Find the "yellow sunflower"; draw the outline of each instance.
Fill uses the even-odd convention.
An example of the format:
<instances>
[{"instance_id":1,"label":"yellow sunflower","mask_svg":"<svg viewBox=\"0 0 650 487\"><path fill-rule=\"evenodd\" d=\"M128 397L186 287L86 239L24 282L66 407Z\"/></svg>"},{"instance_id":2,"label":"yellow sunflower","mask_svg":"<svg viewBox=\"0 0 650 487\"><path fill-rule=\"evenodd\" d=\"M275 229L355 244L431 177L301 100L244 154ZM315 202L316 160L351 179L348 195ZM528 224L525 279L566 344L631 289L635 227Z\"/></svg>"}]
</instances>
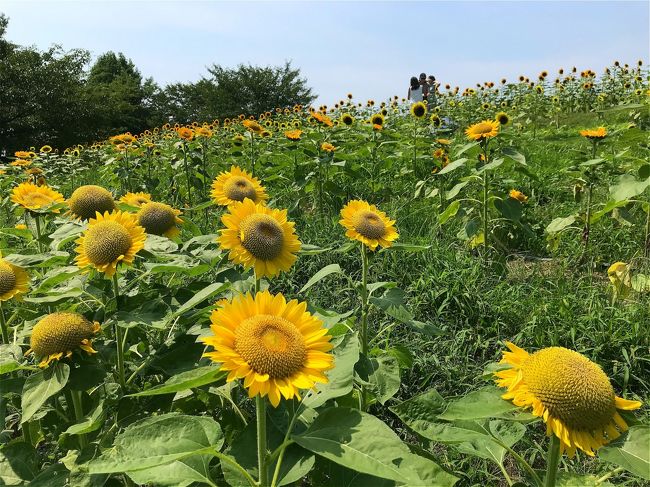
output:
<instances>
[{"instance_id":1,"label":"yellow sunflower","mask_svg":"<svg viewBox=\"0 0 650 487\"><path fill-rule=\"evenodd\" d=\"M474 124L469 127L464 131L468 139L473 140L480 141L488 139L494 137L498 134L499 128L499 122L494 120L484 120L484 121Z\"/></svg>"},{"instance_id":2,"label":"yellow sunflower","mask_svg":"<svg viewBox=\"0 0 650 487\"><path fill-rule=\"evenodd\" d=\"M41 147L39 152L42 153L47 154L51 152L52 152L52 147L49 145L45 145Z\"/></svg>"},{"instance_id":3,"label":"yellow sunflower","mask_svg":"<svg viewBox=\"0 0 650 487\"><path fill-rule=\"evenodd\" d=\"M495 116L495 120L501 125L504 126L508 124L510 119L509 118L509 117L505 112L501 111L502 112L498 112Z\"/></svg>"},{"instance_id":4,"label":"yellow sunflower","mask_svg":"<svg viewBox=\"0 0 650 487\"><path fill-rule=\"evenodd\" d=\"M242 123L243 126L252 133L260 134L263 130L263 127L257 122L253 120L244 120Z\"/></svg>"},{"instance_id":5,"label":"yellow sunflower","mask_svg":"<svg viewBox=\"0 0 650 487\"><path fill-rule=\"evenodd\" d=\"M93 267L111 277L115 274L117 266L120 262L132 264L135 254L144 247L146 236L145 229L138 225L136 216L125 212L115 211L111 213L107 211L103 214L97 213L96 218L90 219L88 227L76 242L78 246L76 250L77 254L76 263L81 268Z\"/></svg>"},{"instance_id":6,"label":"yellow sunflower","mask_svg":"<svg viewBox=\"0 0 650 487\"><path fill-rule=\"evenodd\" d=\"M287 138L288 139L292 141L297 141L301 140L302 130L294 129L296 130L289 130L284 132L284 134Z\"/></svg>"},{"instance_id":7,"label":"yellow sunflower","mask_svg":"<svg viewBox=\"0 0 650 487\"><path fill-rule=\"evenodd\" d=\"M515 189L510 189L509 194L510 198L514 199L520 202L520 203L524 203L527 202L528 198L524 193L520 191Z\"/></svg>"},{"instance_id":8,"label":"yellow sunflower","mask_svg":"<svg viewBox=\"0 0 650 487\"><path fill-rule=\"evenodd\" d=\"M394 226L395 221L389 219L383 211L378 210L376 206L361 200L352 200L340 212L342 218L339 223L347 229L346 236L351 239L359 241L374 251L380 245L385 248L392 246L392 244L399 236Z\"/></svg>"},{"instance_id":9,"label":"yellow sunflower","mask_svg":"<svg viewBox=\"0 0 650 487\"><path fill-rule=\"evenodd\" d=\"M351 126L354 122L355 121L353 116L348 113L346 113L342 115L341 120L345 126Z\"/></svg>"},{"instance_id":10,"label":"yellow sunflower","mask_svg":"<svg viewBox=\"0 0 650 487\"><path fill-rule=\"evenodd\" d=\"M269 198L265 190L257 178L253 177L250 173L236 166L232 166L230 171L220 173L212 184L211 196L214 202L219 205L226 206L230 205L236 202L242 202L247 198L256 203L265 201Z\"/></svg>"},{"instance_id":11,"label":"yellow sunflower","mask_svg":"<svg viewBox=\"0 0 650 487\"><path fill-rule=\"evenodd\" d=\"M22 159L17 159L13 161L9 164L9 165L13 167L26 167L32 164L32 160Z\"/></svg>"},{"instance_id":12,"label":"yellow sunflower","mask_svg":"<svg viewBox=\"0 0 650 487\"><path fill-rule=\"evenodd\" d=\"M30 182L22 183L12 190L11 199L12 202L28 210L41 210L58 203L63 203L65 200L62 194L45 185L36 185ZM53 212L58 213L58 208Z\"/></svg>"},{"instance_id":13,"label":"yellow sunflower","mask_svg":"<svg viewBox=\"0 0 650 487\"><path fill-rule=\"evenodd\" d=\"M20 295L27 292L29 283L29 275L24 269L0 258L0 301L6 301L14 297L20 298Z\"/></svg>"},{"instance_id":14,"label":"yellow sunflower","mask_svg":"<svg viewBox=\"0 0 650 487\"><path fill-rule=\"evenodd\" d=\"M181 127L176 130L176 131L180 138L184 140L185 141L191 141L194 137L194 131L188 127Z\"/></svg>"},{"instance_id":15,"label":"yellow sunflower","mask_svg":"<svg viewBox=\"0 0 650 487\"><path fill-rule=\"evenodd\" d=\"M335 152L336 148L335 146L328 142L323 142L321 145L321 150L325 151L326 152L331 153Z\"/></svg>"},{"instance_id":16,"label":"yellow sunflower","mask_svg":"<svg viewBox=\"0 0 650 487\"><path fill-rule=\"evenodd\" d=\"M177 225L183 223L183 220L179 218L181 212L164 203L152 202L148 202L143 205L137 215L139 225L145 229L146 233L157 235L163 235L169 238L177 237L180 232Z\"/></svg>"},{"instance_id":17,"label":"yellow sunflower","mask_svg":"<svg viewBox=\"0 0 650 487\"><path fill-rule=\"evenodd\" d=\"M411 115L419 119L421 119L426 115L427 111L427 106L422 102L416 102L411 105L410 110Z\"/></svg>"},{"instance_id":18,"label":"yellow sunflower","mask_svg":"<svg viewBox=\"0 0 650 487\"><path fill-rule=\"evenodd\" d=\"M28 151L16 151L14 154L15 157L19 159L27 159L35 156L36 155L32 152Z\"/></svg>"},{"instance_id":19,"label":"yellow sunflower","mask_svg":"<svg viewBox=\"0 0 650 487\"><path fill-rule=\"evenodd\" d=\"M229 208L229 213L224 214L221 219L226 228L219 231L221 234L217 240L223 250L229 250L229 258L234 262L248 268L253 267L257 278L277 276L281 271L287 272L296 260L296 252L302 247L294 229L294 223L287 220L287 210L269 209L262 203L256 203L247 198L242 202L233 203Z\"/></svg>"},{"instance_id":20,"label":"yellow sunflower","mask_svg":"<svg viewBox=\"0 0 650 487\"><path fill-rule=\"evenodd\" d=\"M543 419L547 426L547 435L555 434L560 441L561 452L573 457L577 448L592 456L597 449L616 438L629 428L617 410L633 410L641 407L641 402L628 400L617 397L607 376L599 366L577 352L561 347L548 347L531 354L511 343L505 342L510 351L504 351L501 363L508 364L512 367L495 373L497 386L508 388L503 397L518 406L532 409L532 414Z\"/></svg>"},{"instance_id":21,"label":"yellow sunflower","mask_svg":"<svg viewBox=\"0 0 650 487\"><path fill-rule=\"evenodd\" d=\"M595 129L590 129L582 130L579 132L581 136L591 140L599 140L604 139L607 135L607 130L603 127L599 127Z\"/></svg>"},{"instance_id":22,"label":"yellow sunflower","mask_svg":"<svg viewBox=\"0 0 650 487\"><path fill-rule=\"evenodd\" d=\"M378 114L374 114L371 118L370 121L373 126L377 125L381 127L383 127L383 125L385 121L385 116L380 113L376 113Z\"/></svg>"},{"instance_id":23,"label":"yellow sunflower","mask_svg":"<svg viewBox=\"0 0 650 487\"><path fill-rule=\"evenodd\" d=\"M68 204L71 214L80 219L85 220L93 218L97 212L101 214L105 212L110 212L116 209L115 202L112 195L109 191L102 187L94 185L85 185L76 189L68 200Z\"/></svg>"},{"instance_id":24,"label":"yellow sunflower","mask_svg":"<svg viewBox=\"0 0 650 487\"><path fill-rule=\"evenodd\" d=\"M131 206L140 207L145 204L151 202L151 194L142 192L133 193L128 191L125 195L120 198L120 201L127 204Z\"/></svg>"},{"instance_id":25,"label":"yellow sunflower","mask_svg":"<svg viewBox=\"0 0 650 487\"><path fill-rule=\"evenodd\" d=\"M211 314L211 328L214 335L202 339L203 343L213 347L215 351L204 354L213 361L222 364L221 369L229 371L228 382L241 378L250 398L268 396L272 405L277 408L281 398L290 399L294 397L300 398L300 389L315 389L315 383L327 383L328 379L324 372L333 368L333 356L328 353L332 348L327 330L319 319L306 311L307 304L296 300L287 302L282 294L272 295L266 290L253 296L249 294L236 296L232 302L220 302L220 307Z\"/></svg>"},{"instance_id":26,"label":"yellow sunflower","mask_svg":"<svg viewBox=\"0 0 650 487\"><path fill-rule=\"evenodd\" d=\"M78 313L66 312L56 312L45 316L34 326L30 340L30 350L26 353L33 353L40 360L39 367L43 368L48 366L51 361L60 359L64 356L70 357L74 349L79 348L90 354L98 353L92 347L91 339L101 328L98 322L91 322Z\"/></svg>"}]
</instances>

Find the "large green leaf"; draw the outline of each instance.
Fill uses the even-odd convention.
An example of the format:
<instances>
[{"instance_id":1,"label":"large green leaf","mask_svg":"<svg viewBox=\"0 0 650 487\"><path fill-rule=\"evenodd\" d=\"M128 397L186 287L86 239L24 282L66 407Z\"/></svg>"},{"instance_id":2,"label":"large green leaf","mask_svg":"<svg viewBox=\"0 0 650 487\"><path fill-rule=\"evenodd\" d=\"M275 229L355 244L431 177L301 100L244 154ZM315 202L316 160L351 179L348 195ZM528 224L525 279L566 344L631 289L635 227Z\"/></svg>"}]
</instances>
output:
<instances>
[{"instance_id":1,"label":"large green leaf","mask_svg":"<svg viewBox=\"0 0 650 487\"><path fill-rule=\"evenodd\" d=\"M49 398L63 389L67 382L70 374L70 369L68 365L64 363L55 363L54 365L44 370L30 375L26 380L23 387L21 405L22 411L21 424L27 422Z\"/></svg>"},{"instance_id":2,"label":"large green leaf","mask_svg":"<svg viewBox=\"0 0 650 487\"><path fill-rule=\"evenodd\" d=\"M628 432L609 444L599 449L598 456L602 459L620 466L632 473L650 481L650 425L637 425L629 428Z\"/></svg>"},{"instance_id":3,"label":"large green leaf","mask_svg":"<svg viewBox=\"0 0 650 487\"><path fill-rule=\"evenodd\" d=\"M175 393L199 387L217 382L225 379L228 373L219 369L219 367L211 366L203 366L177 374L171 377L163 384L131 395L135 397L144 396L149 396Z\"/></svg>"},{"instance_id":4,"label":"large green leaf","mask_svg":"<svg viewBox=\"0 0 650 487\"><path fill-rule=\"evenodd\" d=\"M439 171L436 175L443 175L451 172L459 168L464 166L467 160L466 158L461 158L459 159L454 161L450 163Z\"/></svg>"},{"instance_id":5,"label":"large green leaf","mask_svg":"<svg viewBox=\"0 0 650 487\"><path fill-rule=\"evenodd\" d=\"M571 215L567 217L560 217L553 219L545 229L546 233L551 234L558 233L570 226L576 221L575 215Z\"/></svg>"},{"instance_id":6,"label":"large green leaf","mask_svg":"<svg viewBox=\"0 0 650 487\"><path fill-rule=\"evenodd\" d=\"M501 398L502 393L504 392L493 386L488 386L480 390L470 393L456 401L450 402L447 408L438 418L449 421L464 420L470 420L497 417L502 417L519 409L511 403Z\"/></svg>"},{"instance_id":7,"label":"large green leaf","mask_svg":"<svg viewBox=\"0 0 650 487\"><path fill-rule=\"evenodd\" d=\"M443 213L440 214L438 218L440 224L446 223L449 219L453 217L457 214L460 207L460 200L455 200L445 209Z\"/></svg>"},{"instance_id":8,"label":"large green leaf","mask_svg":"<svg viewBox=\"0 0 650 487\"><path fill-rule=\"evenodd\" d=\"M321 269L311 277L307 283L300 289L299 293L303 293L310 288L315 284L327 276L331 274L337 273L341 273L341 269L339 264L331 264L326 266Z\"/></svg>"},{"instance_id":9,"label":"large green leaf","mask_svg":"<svg viewBox=\"0 0 650 487\"><path fill-rule=\"evenodd\" d=\"M617 184L610 186L609 190L611 199L614 201L622 201L631 199L643 193L650 185L650 178L638 180L633 176L629 174L622 175L617 183Z\"/></svg>"},{"instance_id":10,"label":"large green leaf","mask_svg":"<svg viewBox=\"0 0 650 487\"><path fill-rule=\"evenodd\" d=\"M198 292L176 310L173 314L173 316L179 316L193 308L204 301L218 294L222 293L230 287L230 283L223 283L217 282L207 286Z\"/></svg>"},{"instance_id":11,"label":"large green leaf","mask_svg":"<svg viewBox=\"0 0 650 487\"><path fill-rule=\"evenodd\" d=\"M412 485L427 485L446 486L453 485L457 479L445 471L433 461L414 455L392 430L376 417L353 409L336 407L329 409L320 414L308 430L302 434L293 436L294 441L303 447L329 460L359 472L393 480ZM428 474L424 479L423 470ZM426 464L426 469L421 468Z\"/></svg>"},{"instance_id":12,"label":"large green leaf","mask_svg":"<svg viewBox=\"0 0 650 487\"><path fill-rule=\"evenodd\" d=\"M223 445L223 436L219 424L209 417L190 416L171 413L145 419L133 424L116 436L112 447L99 457L84 465L90 474L106 473L135 472L161 466L186 459L196 455L211 455Z\"/></svg>"},{"instance_id":13,"label":"large green leaf","mask_svg":"<svg viewBox=\"0 0 650 487\"><path fill-rule=\"evenodd\" d=\"M367 361L370 366L368 372L367 380L370 385L372 391L380 403L384 404L398 392L401 383L399 365L397 359L391 355L385 354L375 358L371 358Z\"/></svg>"},{"instance_id":14,"label":"large green leaf","mask_svg":"<svg viewBox=\"0 0 650 487\"><path fill-rule=\"evenodd\" d=\"M0 479L1 485L25 485L26 482L34 478L38 472L38 468L36 460L36 453L32 446L22 442L7 444L0 449Z\"/></svg>"}]
</instances>

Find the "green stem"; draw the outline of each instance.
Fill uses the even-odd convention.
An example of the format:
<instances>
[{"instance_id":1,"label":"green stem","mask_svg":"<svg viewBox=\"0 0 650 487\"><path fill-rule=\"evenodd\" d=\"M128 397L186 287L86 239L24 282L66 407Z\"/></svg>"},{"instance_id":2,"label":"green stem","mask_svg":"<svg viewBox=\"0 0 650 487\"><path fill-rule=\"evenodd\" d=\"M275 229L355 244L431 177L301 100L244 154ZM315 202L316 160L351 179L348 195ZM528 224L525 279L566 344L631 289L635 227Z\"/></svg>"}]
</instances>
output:
<instances>
[{"instance_id":1,"label":"green stem","mask_svg":"<svg viewBox=\"0 0 650 487\"><path fill-rule=\"evenodd\" d=\"M36 226L37 237L37 241L39 249L39 250L42 254L43 251L43 245L41 239L41 234L40 215L35 215L34 218Z\"/></svg>"},{"instance_id":2,"label":"green stem","mask_svg":"<svg viewBox=\"0 0 650 487\"><path fill-rule=\"evenodd\" d=\"M535 485L540 487L543 485L542 481L536 472L524 458L505 444L501 442L498 442L500 446L501 446L509 452L521 465L524 469L528 471L528 472L535 481Z\"/></svg>"},{"instance_id":3,"label":"green stem","mask_svg":"<svg viewBox=\"0 0 650 487\"><path fill-rule=\"evenodd\" d=\"M75 390L70 390L75 414L75 418L78 424L82 420L84 416L83 411L81 391ZM83 449L87 444L87 439L85 434L79 434L79 441L80 449Z\"/></svg>"},{"instance_id":4,"label":"green stem","mask_svg":"<svg viewBox=\"0 0 650 487\"><path fill-rule=\"evenodd\" d=\"M648 204L648 208L646 218L645 230L644 249L644 256L647 258L650 254L650 201Z\"/></svg>"},{"instance_id":5,"label":"green stem","mask_svg":"<svg viewBox=\"0 0 650 487\"><path fill-rule=\"evenodd\" d=\"M6 323L2 301L0 301L0 322L2 334L3 343L8 344L10 343L8 328Z\"/></svg>"},{"instance_id":6,"label":"green stem","mask_svg":"<svg viewBox=\"0 0 650 487\"><path fill-rule=\"evenodd\" d=\"M259 393L256 397L256 408L257 430L257 451L259 475L259 487L268 487L267 456L267 444L266 413L266 401Z\"/></svg>"},{"instance_id":7,"label":"green stem","mask_svg":"<svg viewBox=\"0 0 650 487\"><path fill-rule=\"evenodd\" d=\"M255 177L255 149L254 136L251 132L251 160L252 172L252 176Z\"/></svg>"},{"instance_id":8,"label":"green stem","mask_svg":"<svg viewBox=\"0 0 650 487\"><path fill-rule=\"evenodd\" d=\"M251 475L238 463L231 457L222 453L218 451L214 450L213 453L216 457L232 466L247 480L251 487L258 487L259 484L255 481Z\"/></svg>"},{"instance_id":9,"label":"green stem","mask_svg":"<svg viewBox=\"0 0 650 487\"><path fill-rule=\"evenodd\" d=\"M599 478L595 481L595 484L600 484L604 482L610 478L626 470L622 467L617 467L617 468L611 471Z\"/></svg>"},{"instance_id":10,"label":"green stem","mask_svg":"<svg viewBox=\"0 0 650 487\"><path fill-rule=\"evenodd\" d=\"M118 325L117 318L115 321L115 335L117 354L117 364L118 380L123 392L125 389L125 377L124 358L123 329ZM113 275L113 283L114 295L116 303L116 313L119 309L119 304L118 302L119 294L118 275L117 272Z\"/></svg>"},{"instance_id":11,"label":"green stem","mask_svg":"<svg viewBox=\"0 0 650 487\"><path fill-rule=\"evenodd\" d=\"M417 179L417 125L414 125L413 138L413 170L415 179Z\"/></svg>"},{"instance_id":12,"label":"green stem","mask_svg":"<svg viewBox=\"0 0 650 487\"><path fill-rule=\"evenodd\" d=\"M368 358L368 344L367 325L368 303L368 292L367 288L368 270L368 256L365 246L362 242L360 246L361 251L362 269L361 302L361 351L364 358ZM366 412L367 406L367 392L365 386L362 386L361 391L361 410Z\"/></svg>"},{"instance_id":13,"label":"green stem","mask_svg":"<svg viewBox=\"0 0 650 487\"><path fill-rule=\"evenodd\" d=\"M484 169L483 174L483 230L484 240L485 258L487 261L488 253L488 234L489 230L488 215L488 171ZM487 142L484 149L485 166L490 162L488 161Z\"/></svg>"},{"instance_id":14,"label":"green stem","mask_svg":"<svg viewBox=\"0 0 650 487\"><path fill-rule=\"evenodd\" d=\"M190 175L187 160L187 146L186 142L183 142L184 169L186 174L187 189L188 193L188 197L189 207L191 208L192 206L191 187Z\"/></svg>"},{"instance_id":15,"label":"green stem","mask_svg":"<svg viewBox=\"0 0 650 487\"><path fill-rule=\"evenodd\" d=\"M555 487L556 483L556 478L560 456L560 439L554 434L552 434L548 452L547 467L545 479L544 483L544 487Z\"/></svg>"},{"instance_id":16,"label":"green stem","mask_svg":"<svg viewBox=\"0 0 650 487\"><path fill-rule=\"evenodd\" d=\"M21 427L22 428L23 440L26 444L33 445L31 436L30 427L30 421L26 421L28 422L23 423Z\"/></svg>"},{"instance_id":17,"label":"green stem","mask_svg":"<svg viewBox=\"0 0 650 487\"><path fill-rule=\"evenodd\" d=\"M584 241L583 258L586 254L588 249L590 237L590 224L591 214L592 192L592 184L588 182L587 190L586 215L584 233Z\"/></svg>"}]
</instances>

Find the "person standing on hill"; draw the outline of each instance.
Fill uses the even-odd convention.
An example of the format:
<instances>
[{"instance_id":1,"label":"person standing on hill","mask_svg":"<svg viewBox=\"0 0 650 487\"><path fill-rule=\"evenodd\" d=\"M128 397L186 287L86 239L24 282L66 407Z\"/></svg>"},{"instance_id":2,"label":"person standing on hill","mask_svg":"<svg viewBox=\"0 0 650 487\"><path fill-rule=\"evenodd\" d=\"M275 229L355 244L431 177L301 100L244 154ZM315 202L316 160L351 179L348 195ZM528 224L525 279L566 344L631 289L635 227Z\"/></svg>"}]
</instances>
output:
<instances>
[{"instance_id":1,"label":"person standing on hill","mask_svg":"<svg viewBox=\"0 0 650 487\"><path fill-rule=\"evenodd\" d=\"M436 98L436 90L437 92L436 80L433 75L429 75L427 80L428 90L427 102L430 108L436 106L437 101Z\"/></svg>"},{"instance_id":2,"label":"person standing on hill","mask_svg":"<svg viewBox=\"0 0 650 487\"><path fill-rule=\"evenodd\" d=\"M421 73L419 78L419 82L422 90L423 99L426 100L428 96L429 92L429 86L427 83L427 78L426 73Z\"/></svg>"},{"instance_id":3,"label":"person standing on hill","mask_svg":"<svg viewBox=\"0 0 650 487\"><path fill-rule=\"evenodd\" d=\"M422 87L420 83L417 78L413 76L410 80L410 86L408 92L408 100L413 103L418 102L423 100L423 96Z\"/></svg>"}]
</instances>

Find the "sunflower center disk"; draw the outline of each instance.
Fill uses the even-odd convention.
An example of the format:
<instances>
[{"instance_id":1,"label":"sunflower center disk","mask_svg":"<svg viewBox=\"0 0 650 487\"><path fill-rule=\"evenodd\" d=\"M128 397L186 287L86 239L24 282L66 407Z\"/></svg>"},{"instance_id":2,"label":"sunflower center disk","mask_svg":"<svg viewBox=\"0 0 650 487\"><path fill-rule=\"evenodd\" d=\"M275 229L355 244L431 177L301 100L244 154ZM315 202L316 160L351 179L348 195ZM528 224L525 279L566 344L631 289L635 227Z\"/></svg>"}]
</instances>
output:
<instances>
[{"instance_id":1,"label":"sunflower center disk","mask_svg":"<svg viewBox=\"0 0 650 487\"><path fill-rule=\"evenodd\" d=\"M239 176L233 176L226 181L224 185L224 194L230 199L236 201L243 201L248 198L256 202L256 191L250 181L243 177Z\"/></svg>"},{"instance_id":2,"label":"sunflower center disk","mask_svg":"<svg viewBox=\"0 0 650 487\"><path fill-rule=\"evenodd\" d=\"M10 266L3 262L4 263L0 263L0 296L14 289L16 284L16 276L13 270Z\"/></svg>"},{"instance_id":3,"label":"sunflower center disk","mask_svg":"<svg viewBox=\"0 0 650 487\"><path fill-rule=\"evenodd\" d=\"M116 261L119 257L127 254L132 244L132 240L131 236L126 228L120 224L114 221L102 221L93 226L89 229L85 239L85 252L88 258L93 264L102 265Z\"/></svg>"},{"instance_id":4,"label":"sunflower center disk","mask_svg":"<svg viewBox=\"0 0 650 487\"><path fill-rule=\"evenodd\" d=\"M38 206L40 207L49 205L53 202L52 198L44 194L40 193L30 193L25 195L24 199L28 206Z\"/></svg>"},{"instance_id":5,"label":"sunflower center disk","mask_svg":"<svg viewBox=\"0 0 650 487\"><path fill-rule=\"evenodd\" d=\"M288 378L303 368L306 358L306 349L303 336L293 323L281 317L272 315L256 315L243 321L236 331L235 344L235 349L254 371L260 374L267 374L272 378Z\"/></svg>"},{"instance_id":6,"label":"sunflower center disk","mask_svg":"<svg viewBox=\"0 0 650 487\"><path fill-rule=\"evenodd\" d=\"M373 212L365 210L357 213L353 218L353 225L356 231L363 236L370 239L378 239L384 236L386 228L384 223L380 216Z\"/></svg>"},{"instance_id":7,"label":"sunflower center disk","mask_svg":"<svg viewBox=\"0 0 650 487\"><path fill-rule=\"evenodd\" d=\"M144 227L146 232L155 235L161 235L171 229L175 224L175 216L167 207L146 206L141 212L139 216L139 224Z\"/></svg>"},{"instance_id":8,"label":"sunflower center disk","mask_svg":"<svg viewBox=\"0 0 650 487\"><path fill-rule=\"evenodd\" d=\"M616 411L614 391L608 378L599 366L573 351L557 347L551 347L533 353L522 366L523 379L529 389L549 411L552 416L559 419L569 427L576 430L585 431L601 430L610 423Z\"/></svg>"},{"instance_id":9,"label":"sunflower center disk","mask_svg":"<svg viewBox=\"0 0 650 487\"><path fill-rule=\"evenodd\" d=\"M87 219L94 218L97 211L101 214L107 211L111 211L115 209L115 204L113 199L111 193L103 188L95 186L85 186L77 189L73 194L69 202L70 208L74 214L83 219Z\"/></svg>"},{"instance_id":10,"label":"sunflower center disk","mask_svg":"<svg viewBox=\"0 0 650 487\"><path fill-rule=\"evenodd\" d=\"M242 246L252 254L257 259L267 261L277 258L282 252L284 241L284 233L282 228L278 222L268 215L259 214L255 214L244 219L241 224L242 242Z\"/></svg>"},{"instance_id":11,"label":"sunflower center disk","mask_svg":"<svg viewBox=\"0 0 650 487\"><path fill-rule=\"evenodd\" d=\"M33 330L31 338L30 345L37 357L46 357L52 354L70 351L74 349L80 345L82 340L91 338L93 334L93 325L82 316L75 313L57 312L46 316L37 323Z\"/></svg>"}]
</instances>

